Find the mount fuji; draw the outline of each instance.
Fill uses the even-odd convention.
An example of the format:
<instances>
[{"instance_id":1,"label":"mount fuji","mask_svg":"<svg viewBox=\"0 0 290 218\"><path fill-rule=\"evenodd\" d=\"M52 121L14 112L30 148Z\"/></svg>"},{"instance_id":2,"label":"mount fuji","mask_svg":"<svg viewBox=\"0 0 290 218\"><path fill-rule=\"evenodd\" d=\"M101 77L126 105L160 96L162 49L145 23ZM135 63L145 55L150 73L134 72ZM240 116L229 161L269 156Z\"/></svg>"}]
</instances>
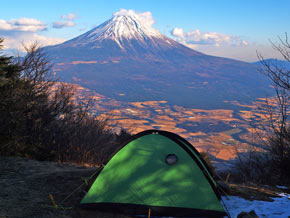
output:
<instances>
[{"instance_id":1,"label":"mount fuji","mask_svg":"<svg viewBox=\"0 0 290 218\"><path fill-rule=\"evenodd\" d=\"M257 72L257 65L231 59L207 55L189 48L162 34L158 31L140 21L138 17L126 15L118 15L91 30L77 37L58 45L50 46L44 48L54 63L54 72L64 81L75 83L98 92L103 95L122 101L133 101L166 100L169 104L190 107L213 109L222 108L230 108L234 106L226 102L235 101L247 103L265 95L269 89L269 82Z\"/></svg>"}]
</instances>

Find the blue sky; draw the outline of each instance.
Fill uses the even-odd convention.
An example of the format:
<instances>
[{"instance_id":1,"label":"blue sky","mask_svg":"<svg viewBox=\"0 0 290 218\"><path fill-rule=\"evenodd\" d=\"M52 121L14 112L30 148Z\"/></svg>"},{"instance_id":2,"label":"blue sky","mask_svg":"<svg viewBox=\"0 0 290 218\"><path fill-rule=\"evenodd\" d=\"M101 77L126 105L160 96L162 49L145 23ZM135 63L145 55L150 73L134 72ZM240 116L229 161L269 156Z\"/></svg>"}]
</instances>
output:
<instances>
[{"instance_id":1,"label":"blue sky","mask_svg":"<svg viewBox=\"0 0 290 218\"><path fill-rule=\"evenodd\" d=\"M173 0L137 0L108 1L102 0L85 0L81 1L75 0L61 0L39 1L29 0L23 1L12 0L1 2L0 27L0 36L5 38L5 48L10 50L21 49L21 42L28 43L34 40L38 41L43 45L59 43L77 36L111 18L112 14L123 9L132 10L137 14L145 14L149 19L154 21L153 27L157 29L164 34L192 48L208 54L249 61L256 61L256 49L266 57L279 57L277 53L272 49L269 40L276 42L278 36L283 37L285 32L289 32L290 26L290 1L278 0L251 0L210 0L181 0L177 1Z\"/></svg>"}]
</instances>

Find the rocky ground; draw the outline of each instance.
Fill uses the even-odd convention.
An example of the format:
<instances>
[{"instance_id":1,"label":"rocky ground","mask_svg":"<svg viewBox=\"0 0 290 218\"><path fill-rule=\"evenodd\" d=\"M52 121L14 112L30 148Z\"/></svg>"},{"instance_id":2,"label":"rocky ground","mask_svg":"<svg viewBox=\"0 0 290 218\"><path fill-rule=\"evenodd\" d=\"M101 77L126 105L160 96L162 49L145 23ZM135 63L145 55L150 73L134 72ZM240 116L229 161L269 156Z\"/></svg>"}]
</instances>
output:
<instances>
[{"instance_id":1,"label":"rocky ground","mask_svg":"<svg viewBox=\"0 0 290 218\"><path fill-rule=\"evenodd\" d=\"M0 218L18 218L35 217L39 218L58 217L100 217L104 218L119 217L124 217L126 216L102 213L94 211L87 211L83 210L79 207L79 203L89 186L84 185L76 191L75 191L73 195L63 202L62 201L84 182L87 179L97 171L97 168L80 167L66 164L60 164L52 162L42 162L15 157L11 158L3 157L0 156ZM52 195L57 205L64 208L55 209L52 202L49 197L49 193Z\"/></svg>"}]
</instances>

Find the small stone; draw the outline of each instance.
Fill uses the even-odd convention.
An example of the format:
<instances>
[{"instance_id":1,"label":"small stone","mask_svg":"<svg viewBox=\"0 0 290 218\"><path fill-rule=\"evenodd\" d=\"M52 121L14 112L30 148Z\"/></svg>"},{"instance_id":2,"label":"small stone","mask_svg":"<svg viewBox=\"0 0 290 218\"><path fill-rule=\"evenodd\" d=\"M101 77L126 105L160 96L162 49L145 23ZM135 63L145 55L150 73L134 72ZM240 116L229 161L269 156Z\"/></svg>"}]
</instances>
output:
<instances>
[{"instance_id":1,"label":"small stone","mask_svg":"<svg viewBox=\"0 0 290 218\"><path fill-rule=\"evenodd\" d=\"M249 211L251 212L244 212L244 211L240 213L237 217L238 218L259 218L259 217L254 210Z\"/></svg>"}]
</instances>

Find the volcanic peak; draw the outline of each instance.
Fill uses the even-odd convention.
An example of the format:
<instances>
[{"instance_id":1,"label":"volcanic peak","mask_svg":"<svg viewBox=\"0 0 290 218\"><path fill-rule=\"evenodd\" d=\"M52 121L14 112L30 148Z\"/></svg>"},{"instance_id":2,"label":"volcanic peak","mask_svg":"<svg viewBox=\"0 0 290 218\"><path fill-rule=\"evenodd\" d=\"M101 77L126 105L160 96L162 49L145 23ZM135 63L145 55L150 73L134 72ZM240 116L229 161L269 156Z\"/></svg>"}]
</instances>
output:
<instances>
[{"instance_id":1,"label":"volcanic peak","mask_svg":"<svg viewBox=\"0 0 290 218\"><path fill-rule=\"evenodd\" d=\"M80 36L77 41L82 41L82 39L86 39L87 42L101 41L106 39L110 39L115 41L122 49L123 45L123 40L129 40L134 39L140 42L146 43L146 41L153 39L151 38L156 38L163 39L164 37L160 32L145 24L140 21L136 16L128 15L116 15L109 20Z\"/></svg>"}]
</instances>

